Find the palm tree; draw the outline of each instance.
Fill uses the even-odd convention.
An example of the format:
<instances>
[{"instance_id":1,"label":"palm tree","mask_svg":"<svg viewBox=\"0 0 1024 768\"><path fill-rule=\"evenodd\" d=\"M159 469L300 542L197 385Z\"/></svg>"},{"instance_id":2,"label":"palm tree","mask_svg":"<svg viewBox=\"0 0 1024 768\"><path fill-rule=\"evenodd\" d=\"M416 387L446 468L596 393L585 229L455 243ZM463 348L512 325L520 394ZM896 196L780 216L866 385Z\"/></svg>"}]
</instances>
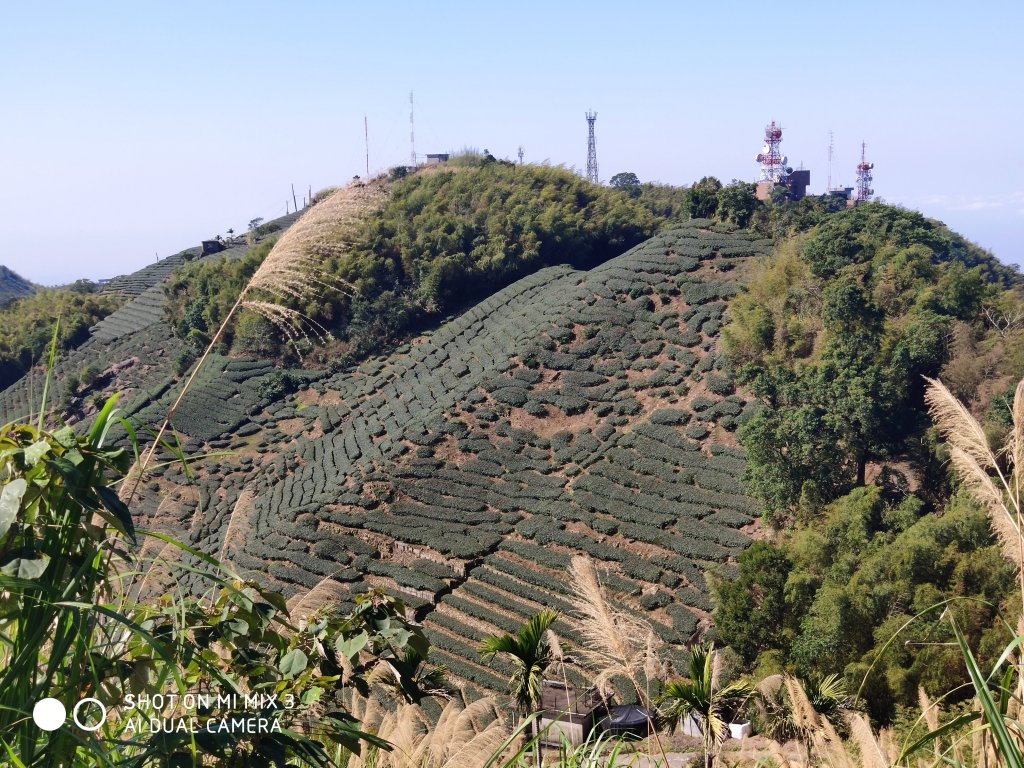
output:
<instances>
[{"instance_id":1,"label":"palm tree","mask_svg":"<svg viewBox=\"0 0 1024 768\"><path fill-rule=\"evenodd\" d=\"M751 692L751 687L747 682L736 681L722 687L717 688L716 652L711 642L692 648L689 665L690 679L675 679L666 684L657 702L661 708L660 712L673 729L681 718L693 717L702 734L705 757L705 768L712 768L721 745L727 736L728 726L725 719L726 711L735 710Z\"/></svg>"},{"instance_id":2,"label":"palm tree","mask_svg":"<svg viewBox=\"0 0 1024 768\"><path fill-rule=\"evenodd\" d=\"M498 654L503 654L513 663L514 671L509 681L509 693L515 700L518 708L526 715L537 708L540 703L542 694L543 673L551 663L553 658L547 632L557 618L557 613L544 609L527 621L516 634L492 635L484 639L478 650L484 660L492 659Z\"/></svg>"},{"instance_id":3,"label":"palm tree","mask_svg":"<svg viewBox=\"0 0 1024 768\"><path fill-rule=\"evenodd\" d=\"M412 704L419 704L425 698L433 696L451 699L451 694L446 681L447 667L443 665L426 667L427 658L419 649L409 648L404 654L398 657L384 660L368 675L368 683L380 685L388 695L395 699Z\"/></svg>"},{"instance_id":4,"label":"palm tree","mask_svg":"<svg viewBox=\"0 0 1024 768\"><path fill-rule=\"evenodd\" d=\"M838 675L833 673L816 682L802 681L790 675L770 675L758 684L755 699L763 734L780 743L793 739L799 741L804 748L806 764L810 765L812 749L825 732L845 730L844 715L850 706L843 679Z\"/></svg>"}]
</instances>

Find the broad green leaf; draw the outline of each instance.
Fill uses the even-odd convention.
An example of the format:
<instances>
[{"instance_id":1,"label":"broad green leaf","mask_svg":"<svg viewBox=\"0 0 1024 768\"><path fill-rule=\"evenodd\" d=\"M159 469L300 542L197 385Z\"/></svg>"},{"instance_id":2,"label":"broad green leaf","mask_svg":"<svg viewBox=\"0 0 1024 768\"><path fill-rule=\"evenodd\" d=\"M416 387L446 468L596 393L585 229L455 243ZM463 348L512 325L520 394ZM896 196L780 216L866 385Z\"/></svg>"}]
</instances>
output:
<instances>
[{"instance_id":1,"label":"broad green leaf","mask_svg":"<svg viewBox=\"0 0 1024 768\"><path fill-rule=\"evenodd\" d=\"M104 507L114 515L119 523L123 533L127 534L134 542L135 538L134 524L129 509L112 489L103 485L98 485L95 489Z\"/></svg>"},{"instance_id":2,"label":"broad green leaf","mask_svg":"<svg viewBox=\"0 0 1024 768\"><path fill-rule=\"evenodd\" d=\"M26 464L31 467L36 465L43 456L50 451L50 444L45 440L40 440L26 448L24 452Z\"/></svg>"},{"instance_id":3,"label":"broad green leaf","mask_svg":"<svg viewBox=\"0 0 1024 768\"><path fill-rule=\"evenodd\" d=\"M303 693L300 700L303 705L308 705L317 701L318 701L324 692L324 689L318 686L314 686Z\"/></svg>"},{"instance_id":4,"label":"broad green leaf","mask_svg":"<svg viewBox=\"0 0 1024 768\"><path fill-rule=\"evenodd\" d=\"M308 659L305 653L300 649L296 648L291 651L281 658L279 665L280 672L287 677L292 677L296 676L305 670L308 663Z\"/></svg>"},{"instance_id":5,"label":"broad green leaf","mask_svg":"<svg viewBox=\"0 0 1024 768\"><path fill-rule=\"evenodd\" d=\"M105 404L100 412L95 418L92 428L89 434L89 440L90 444L97 448L102 447L113 412L120 397L120 392L112 396Z\"/></svg>"},{"instance_id":6,"label":"broad green leaf","mask_svg":"<svg viewBox=\"0 0 1024 768\"><path fill-rule=\"evenodd\" d=\"M399 648L404 648L410 641L412 634L408 629L398 629L393 633L392 640L395 645Z\"/></svg>"},{"instance_id":7,"label":"broad green leaf","mask_svg":"<svg viewBox=\"0 0 1024 768\"><path fill-rule=\"evenodd\" d=\"M63 457L57 457L45 461L47 465L63 478L66 484L73 486L77 484L78 472L75 465L67 459Z\"/></svg>"},{"instance_id":8,"label":"broad green leaf","mask_svg":"<svg viewBox=\"0 0 1024 768\"><path fill-rule=\"evenodd\" d=\"M259 588L259 593L264 599L282 613L288 616L287 602L286 598L281 594L270 590Z\"/></svg>"},{"instance_id":9,"label":"broad green leaf","mask_svg":"<svg viewBox=\"0 0 1024 768\"><path fill-rule=\"evenodd\" d=\"M15 520L27 487L26 481L22 478L18 478L5 485L0 494L0 537L4 536Z\"/></svg>"},{"instance_id":10,"label":"broad green leaf","mask_svg":"<svg viewBox=\"0 0 1024 768\"><path fill-rule=\"evenodd\" d=\"M336 643L336 650L342 655L351 660L355 658L369 642L369 636L365 630L347 639L340 635Z\"/></svg>"},{"instance_id":11,"label":"broad green leaf","mask_svg":"<svg viewBox=\"0 0 1024 768\"><path fill-rule=\"evenodd\" d=\"M428 656L430 647L429 642L419 631L412 633L408 641L408 645L410 649L418 654L424 659Z\"/></svg>"},{"instance_id":12,"label":"broad green leaf","mask_svg":"<svg viewBox=\"0 0 1024 768\"><path fill-rule=\"evenodd\" d=\"M17 578L30 580L36 579L44 573L49 563L49 558L44 556L40 558L17 558L4 565L0 570L3 574Z\"/></svg>"},{"instance_id":13,"label":"broad green leaf","mask_svg":"<svg viewBox=\"0 0 1024 768\"><path fill-rule=\"evenodd\" d=\"M65 448L73 448L77 443L77 438L73 430L69 427L64 427L53 433L53 436L59 444Z\"/></svg>"}]
</instances>

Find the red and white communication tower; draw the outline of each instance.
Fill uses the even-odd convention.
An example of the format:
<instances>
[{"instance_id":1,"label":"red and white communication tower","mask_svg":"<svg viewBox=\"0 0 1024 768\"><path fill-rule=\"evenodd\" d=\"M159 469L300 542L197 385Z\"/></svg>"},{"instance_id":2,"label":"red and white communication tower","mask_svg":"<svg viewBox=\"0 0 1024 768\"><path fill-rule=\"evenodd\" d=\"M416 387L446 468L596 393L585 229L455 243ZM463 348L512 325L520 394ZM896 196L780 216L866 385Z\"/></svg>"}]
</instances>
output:
<instances>
[{"instance_id":1,"label":"red and white communication tower","mask_svg":"<svg viewBox=\"0 0 1024 768\"><path fill-rule=\"evenodd\" d=\"M865 156L866 144L862 141L862 152L861 161L857 166L856 174L857 178L856 187L856 203L868 202L875 191L871 188L873 163L866 162Z\"/></svg>"},{"instance_id":2,"label":"red and white communication tower","mask_svg":"<svg viewBox=\"0 0 1024 768\"><path fill-rule=\"evenodd\" d=\"M781 154L780 147L782 139L782 127L773 121L765 127L765 135L764 144L761 151L756 157L761 166L759 181L777 183L784 181L791 171L786 165L787 157Z\"/></svg>"}]
</instances>

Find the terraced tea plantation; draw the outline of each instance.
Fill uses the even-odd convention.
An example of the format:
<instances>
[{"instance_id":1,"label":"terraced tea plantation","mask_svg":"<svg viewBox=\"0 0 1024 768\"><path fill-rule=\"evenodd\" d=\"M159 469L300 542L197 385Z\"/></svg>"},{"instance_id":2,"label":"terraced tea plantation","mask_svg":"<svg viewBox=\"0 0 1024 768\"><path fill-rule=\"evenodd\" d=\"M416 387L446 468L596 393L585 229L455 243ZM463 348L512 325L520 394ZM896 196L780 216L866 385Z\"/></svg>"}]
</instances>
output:
<instances>
[{"instance_id":1,"label":"terraced tea plantation","mask_svg":"<svg viewBox=\"0 0 1024 768\"><path fill-rule=\"evenodd\" d=\"M150 479L134 510L144 523L172 532L295 596L307 610L321 599L345 600L375 584L401 594L426 622L436 656L470 695L505 688L504 668L481 665L475 649L485 635L513 629L545 605L560 611L563 630L572 622L566 568L573 553L588 553L601 564L606 583L620 605L649 619L664 642L681 647L707 625L710 605L706 573L726 565L748 544L755 509L742 490L744 456L733 434L753 408L735 388L717 353L718 330L737 285L731 278L739 261L769 251L769 242L695 223L663 234L588 272L554 266L528 276L404 347L345 372L279 371L260 361L217 358L184 402L175 426L190 439L190 449L228 452L193 465L195 480L176 467ZM107 320L84 353L129 361L107 375L108 386L128 388L128 408L142 423L156 423L181 385L168 370L178 345L160 318L144 324L154 288L149 285L129 307L140 329L131 331ZM0 397L5 414L29 402L10 390Z\"/></svg>"}]
</instances>

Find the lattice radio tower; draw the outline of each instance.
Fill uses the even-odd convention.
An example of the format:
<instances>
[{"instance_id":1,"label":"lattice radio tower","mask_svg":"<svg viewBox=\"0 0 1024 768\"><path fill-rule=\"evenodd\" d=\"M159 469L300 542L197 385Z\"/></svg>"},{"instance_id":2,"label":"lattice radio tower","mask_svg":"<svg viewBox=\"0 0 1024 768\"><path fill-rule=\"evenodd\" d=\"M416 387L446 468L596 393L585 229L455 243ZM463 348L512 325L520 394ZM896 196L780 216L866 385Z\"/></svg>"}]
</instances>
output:
<instances>
[{"instance_id":1,"label":"lattice radio tower","mask_svg":"<svg viewBox=\"0 0 1024 768\"><path fill-rule=\"evenodd\" d=\"M790 172L786 167L787 157L781 153L780 146L782 139L782 125L776 125L775 120L765 127L764 144L760 153L756 157L756 161L761 165L759 181L777 183L783 182Z\"/></svg>"},{"instance_id":2,"label":"lattice radio tower","mask_svg":"<svg viewBox=\"0 0 1024 768\"><path fill-rule=\"evenodd\" d=\"M587 111L586 116L588 127L588 143L586 176L589 181L595 184L599 184L599 175L596 151L595 132L595 124L597 116L597 112Z\"/></svg>"},{"instance_id":3,"label":"lattice radio tower","mask_svg":"<svg viewBox=\"0 0 1024 768\"><path fill-rule=\"evenodd\" d=\"M871 187L873 177L872 175L873 163L867 162L865 158L866 144L862 141L862 149L861 162L857 165L856 200L858 204L870 201L874 191Z\"/></svg>"}]
</instances>

